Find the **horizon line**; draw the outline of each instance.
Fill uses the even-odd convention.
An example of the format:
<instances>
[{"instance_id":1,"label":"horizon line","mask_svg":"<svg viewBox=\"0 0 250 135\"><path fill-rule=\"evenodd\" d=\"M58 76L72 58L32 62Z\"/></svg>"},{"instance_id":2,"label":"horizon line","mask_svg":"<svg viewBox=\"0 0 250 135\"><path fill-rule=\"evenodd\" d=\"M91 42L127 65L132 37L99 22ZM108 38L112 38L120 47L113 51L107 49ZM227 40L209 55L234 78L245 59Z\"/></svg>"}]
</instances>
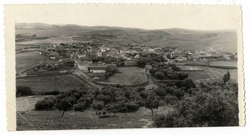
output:
<instances>
[{"instance_id":1,"label":"horizon line","mask_svg":"<svg viewBox=\"0 0 250 135\"><path fill-rule=\"evenodd\" d=\"M103 27L118 28L136 29L147 30L161 30L176 29L180 29L194 31L222 31L220 32L225 31L232 31L237 32L237 30L235 29L206 29L208 30L202 29L191 29L179 27L175 27L163 28L155 28L151 29L145 28L131 27L117 26L113 25L115 26L105 25L83 25L79 24L67 23L68 24L63 23L59 23L55 24L56 23L51 24L53 23L36 22L15 22L15 27L17 23L18 24L40 24L51 25L51 26L55 25L60 26L73 25L85 27Z\"/></svg>"}]
</instances>

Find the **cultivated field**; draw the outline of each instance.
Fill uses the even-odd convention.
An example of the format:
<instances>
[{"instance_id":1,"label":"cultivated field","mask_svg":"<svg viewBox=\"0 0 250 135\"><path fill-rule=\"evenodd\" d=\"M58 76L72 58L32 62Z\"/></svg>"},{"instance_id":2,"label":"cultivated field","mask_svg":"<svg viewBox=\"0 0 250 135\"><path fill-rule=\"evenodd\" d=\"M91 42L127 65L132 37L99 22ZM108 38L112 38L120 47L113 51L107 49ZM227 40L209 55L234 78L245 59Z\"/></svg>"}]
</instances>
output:
<instances>
[{"instance_id":1,"label":"cultivated field","mask_svg":"<svg viewBox=\"0 0 250 135\"><path fill-rule=\"evenodd\" d=\"M61 35L63 36L51 37L47 39L42 39L27 41L17 43L20 45L24 44L28 45L31 44L29 45L36 44L48 43L55 44L66 43L70 43L74 42L74 41L71 36Z\"/></svg>"},{"instance_id":2,"label":"cultivated field","mask_svg":"<svg viewBox=\"0 0 250 135\"><path fill-rule=\"evenodd\" d=\"M57 76L47 76L31 77L21 78L17 78L16 81L17 86L27 86L31 87L32 90L36 92L45 92L57 90L58 91L64 91L70 89L76 88L81 86L89 88L93 87L92 86L75 76L71 75L59 75Z\"/></svg>"},{"instance_id":3,"label":"cultivated field","mask_svg":"<svg viewBox=\"0 0 250 135\"><path fill-rule=\"evenodd\" d=\"M123 128L144 128L153 127L153 123L152 119L151 112L150 110L143 107L141 107L138 111L129 113L117 113L115 117L105 118L101 119L96 115L96 111L92 110L87 110L83 112L79 112L69 111L65 112L65 114L63 118L61 116L61 112L57 110L51 111L27 111L21 114L23 115L17 114L17 130L49 130L82 129L100 129ZM160 107L157 111L155 108L155 114L160 113L162 113L167 114L168 112L174 110L170 107ZM25 116L26 120L23 118Z\"/></svg>"},{"instance_id":4,"label":"cultivated field","mask_svg":"<svg viewBox=\"0 0 250 135\"><path fill-rule=\"evenodd\" d=\"M33 110L37 101L41 100L46 97L48 96L43 96L39 95L37 96L33 96L17 97L16 100L16 110L19 111L29 111Z\"/></svg>"},{"instance_id":5,"label":"cultivated field","mask_svg":"<svg viewBox=\"0 0 250 135\"><path fill-rule=\"evenodd\" d=\"M16 44L15 49L15 50L19 50L28 48L33 47L37 47L37 45L35 44Z\"/></svg>"},{"instance_id":6,"label":"cultivated field","mask_svg":"<svg viewBox=\"0 0 250 135\"><path fill-rule=\"evenodd\" d=\"M41 55L36 52L37 51L31 51L33 52L17 53L16 56L16 72L18 73L24 71L29 68L37 64L38 64L45 59L46 59L46 56Z\"/></svg>"},{"instance_id":7,"label":"cultivated field","mask_svg":"<svg viewBox=\"0 0 250 135\"><path fill-rule=\"evenodd\" d=\"M209 66L213 67L224 68L237 68L237 61L210 61L209 64Z\"/></svg>"},{"instance_id":8,"label":"cultivated field","mask_svg":"<svg viewBox=\"0 0 250 135\"><path fill-rule=\"evenodd\" d=\"M223 81L223 77L225 73L226 74L229 70L230 74L231 81L237 82L238 77L237 76L237 70L235 69L225 69L209 67L202 67L203 70L201 71L188 71L189 77L190 78L194 80L196 82L205 82L203 83L210 81Z\"/></svg>"},{"instance_id":9,"label":"cultivated field","mask_svg":"<svg viewBox=\"0 0 250 135\"><path fill-rule=\"evenodd\" d=\"M119 69L118 67L118 72L113 75L107 79L107 84L110 83L114 84L129 85L133 85L145 83L147 81L147 77L145 72L144 69L136 67L120 67Z\"/></svg>"},{"instance_id":10,"label":"cultivated field","mask_svg":"<svg viewBox=\"0 0 250 135\"><path fill-rule=\"evenodd\" d=\"M191 78L193 80L206 79L210 77L208 73L207 75L207 72L202 70L198 71L200 70L196 71L189 71L187 72L190 79Z\"/></svg>"}]
</instances>

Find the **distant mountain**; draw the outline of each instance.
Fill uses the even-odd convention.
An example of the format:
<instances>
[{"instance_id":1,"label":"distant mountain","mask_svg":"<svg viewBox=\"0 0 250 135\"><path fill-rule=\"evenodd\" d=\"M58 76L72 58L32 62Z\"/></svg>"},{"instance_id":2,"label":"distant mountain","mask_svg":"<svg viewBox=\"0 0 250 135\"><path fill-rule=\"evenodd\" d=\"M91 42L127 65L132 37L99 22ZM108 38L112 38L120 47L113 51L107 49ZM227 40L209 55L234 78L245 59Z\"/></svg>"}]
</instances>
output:
<instances>
[{"instance_id":1,"label":"distant mountain","mask_svg":"<svg viewBox=\"0 0 250 135\"><path fill-rule=\"evenodd\" d=\"M113 27L103 26L83 26L71 24L63 25L52 25L40 23L16 23L16 34L27 35L33 35L35 34L39 37L49 37L51 38L44 41L38 41L41 42L50 42L55 43L66 42L70 42L91 41L103 43L110 43L115 42L121 44L126 44L130 45L132 44L136 44L140 46L155 46L164 47L168 46L173 47L177 47L188 50L211 48L218 50L222 50L234 53L238 52L237 51L237 35L235 31L231 30L223 30L217 31L213 30L207 31L191 30L178 28L164 29L149 30L134 28ZM33 41L29 43L34 43Z\"/></svg>"}]
</instances>

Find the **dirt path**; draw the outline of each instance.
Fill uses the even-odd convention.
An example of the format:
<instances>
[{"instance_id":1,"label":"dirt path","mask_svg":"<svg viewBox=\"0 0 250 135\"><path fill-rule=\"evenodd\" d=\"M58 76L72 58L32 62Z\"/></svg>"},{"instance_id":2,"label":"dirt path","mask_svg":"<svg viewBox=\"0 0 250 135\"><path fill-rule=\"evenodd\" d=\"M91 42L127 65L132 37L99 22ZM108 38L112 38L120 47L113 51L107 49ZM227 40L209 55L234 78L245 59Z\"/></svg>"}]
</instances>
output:
<instances>
[{"instance_id":1,"label":"dirt path","mask_svg":"<svg viewBox=\"0 0 250 135\"><path fill-rule=\"evenodd\" d=\"M147 80L148 78L148 84L145 88L147 89L145 90L156 88L158 88L158 86L152 79L152 77L150 73L149 74L149 70L146 70Z\"/></svg>"},{"instance_id":2,"label":"dirt path","mask_svg":"<svg viewBox=\"0 0 250 135\"><path fill-rule=\"evenodd\" d=\"M145 126L142 126L142 128L150 128L152 125L153 123L154 122L147 119L141 119L138 121L147 122Z\"/></svg>"}]
</instances>

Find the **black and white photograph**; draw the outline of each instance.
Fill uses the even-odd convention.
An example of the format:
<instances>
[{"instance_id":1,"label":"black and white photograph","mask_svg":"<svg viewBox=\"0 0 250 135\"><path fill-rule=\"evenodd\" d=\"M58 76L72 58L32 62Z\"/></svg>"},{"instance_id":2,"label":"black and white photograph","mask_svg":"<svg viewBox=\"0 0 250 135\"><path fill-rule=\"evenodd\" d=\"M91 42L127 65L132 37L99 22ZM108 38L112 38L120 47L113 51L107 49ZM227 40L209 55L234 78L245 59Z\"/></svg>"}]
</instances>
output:
<instances>
[{"instance_id":1,"label":"black and white photograph","mask_svg":"<svg viewBox=\"0 0 250 135\"><path fill-rule=\"evenodd\" d=\"M159 128L200 127L231 127L244 125L244 115L241 111L243 102L243 85L241 27L241 12L239 6L157 5L103 5L20 5L5 7L13 14L18 11L20 16L13 20L14 26L12 36L14 62L13 71L9 70L14 76L14 93L16 111L15 116L15 130L19 131L36 130L112 129ZM15 12L13 6L17 8ZM221 19L216 18L221 15ZM64 6L66 10L62 10Z\"/></svg>"}]
</instances>

